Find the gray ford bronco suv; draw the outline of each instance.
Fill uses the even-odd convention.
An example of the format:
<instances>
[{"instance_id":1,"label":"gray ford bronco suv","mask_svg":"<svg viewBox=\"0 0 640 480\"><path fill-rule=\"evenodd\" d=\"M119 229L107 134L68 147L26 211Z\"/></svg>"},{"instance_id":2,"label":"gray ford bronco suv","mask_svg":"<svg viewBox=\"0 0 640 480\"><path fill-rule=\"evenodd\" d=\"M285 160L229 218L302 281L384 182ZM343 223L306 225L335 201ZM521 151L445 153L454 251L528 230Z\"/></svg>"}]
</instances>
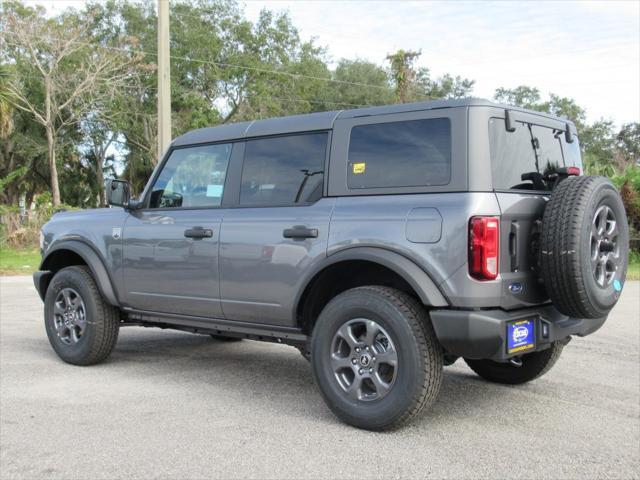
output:
<instances>
[{"instance_id":1,"label":"gray ford bronco suv","mask_svg":"<svg viewBox=\"0 0 640 480\"><path fill-rule=\"evenodd\" d=\"M606 178L580 175L582 166L575 125L562 118L474 99L464 99L327 112L225 125L188 132L174 140L137 201L130 198L128 183L112 180L106 192L113 208L57 213L42 229L42 263L33 280L44 303L46 333L54 350L66 362L84 366L105 360L115 346L120 327L131 325L178 329L225 339L253 339L297 346L311 363L313 376L330 409L345 422L364 429L383 430L405 424L433 403L441 386L443 366L462 358L476 374L494 383L521 384L548 372L571 337L589 335L601 327L620 295L626 276L629 232L624 209L617 191Z\"/></svg>"}]
</instances>

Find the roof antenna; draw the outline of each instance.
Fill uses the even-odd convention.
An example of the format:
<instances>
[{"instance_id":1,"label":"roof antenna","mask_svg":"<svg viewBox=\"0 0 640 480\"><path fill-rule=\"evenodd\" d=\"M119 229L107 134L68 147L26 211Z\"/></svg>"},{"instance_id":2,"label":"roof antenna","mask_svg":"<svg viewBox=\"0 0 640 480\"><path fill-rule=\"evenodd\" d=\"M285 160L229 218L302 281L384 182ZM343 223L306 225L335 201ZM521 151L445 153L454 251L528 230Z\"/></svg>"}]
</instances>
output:
<instances>
[{"instance_id":1,"label":"roof antenna","mask_svg":"<svg viewBox=\"0 0 640 480\"><path fill-rule=\"evenodd\" d=\"M511 120L510 110L505 110L505 123L506 131L511 132L515 132L516 129Z\"/></svg>"}]
</instances>

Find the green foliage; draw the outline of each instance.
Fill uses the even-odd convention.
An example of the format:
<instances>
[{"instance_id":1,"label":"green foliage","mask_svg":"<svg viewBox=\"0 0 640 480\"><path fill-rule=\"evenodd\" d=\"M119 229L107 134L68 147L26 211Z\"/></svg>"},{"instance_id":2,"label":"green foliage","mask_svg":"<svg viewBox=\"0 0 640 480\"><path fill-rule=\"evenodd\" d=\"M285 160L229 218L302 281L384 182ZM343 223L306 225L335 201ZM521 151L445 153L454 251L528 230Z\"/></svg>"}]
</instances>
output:
<instances>
[{"instance_id":1,"label":"green foliage","mask_svg":"<svg viewBox=\"0 0 640 480\"><path fill-rule=\"evenodd\" d=\"M529 109L542 110L541 97L539 89L526 86L519 86L513 89L499 88L495 90L494 98L497 102Z\"/></svg>"},{"instance_id":2,"label":"green foliage","mask_svg":"<svg viewBox=\"0 0 640 480\"><path fill-rule=\"evenodd\" d=\"M394 92L387 73L384 68L367 61L342 59L338 63L332 77L336 82L330 84L326 93L329 101L336 103L328 104L330 109L349 108L355 108L359 106L379 105L392 103L394 99ZM361 84L373 86L363 88Z\"/></svg>"},{"instance_id":3,"label":"green foliage","mask_svg":"<svg viewBox=\"0 0 640 480\"><path fill-rule=\"evenodd\" d=\"M4 64L0 64L0 138L7 138L13 131L14 126L13 123L13 106L12 104L13 96L8 87L11 75L10 74L9 66Z\"/></svg>"},{"instance_id":4,"label":"green foliage","mask_svg":"<svg viewBox=\"0 0 640 480\"><path fill-rule=\"evenodd\" d=\"M636 238L640 239L639 231L640 233L640 167L635 165L629 165L623 171L614 173L611 177L612 181L620 191L627 215L630 227L636 232Z\"/></svg>"},{"instance_id":5,"label":"green foliage","mask_svg":"<svg viewBox=\"0 0 640 480\"><path fill-rule=\"evenodd\" d=\"M627 273L627 280L640 280L640 251L629 251L629 261Z\"/></svg>"}]
</instances>

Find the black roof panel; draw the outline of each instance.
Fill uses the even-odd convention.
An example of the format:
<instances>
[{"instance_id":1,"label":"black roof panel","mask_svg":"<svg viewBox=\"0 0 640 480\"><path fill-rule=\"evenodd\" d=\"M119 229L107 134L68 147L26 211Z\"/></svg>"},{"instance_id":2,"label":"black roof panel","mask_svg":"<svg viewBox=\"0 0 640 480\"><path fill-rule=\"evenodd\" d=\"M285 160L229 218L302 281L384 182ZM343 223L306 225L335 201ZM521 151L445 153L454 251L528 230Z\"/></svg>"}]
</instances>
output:
<instances>
[{"instance_id":1,"label":"black roof panel","mask_svg":"<svg viewBox=\"0 0 640 480\"><path fill-rule=\"evenodd\" d=\"M172 146L180 146L203 143L234 140L245 138L291 133L332 129L335 121L341 119L415 111L449 108L479 106L496 107L518 111L529 112L539 115L560 120L557 117L540 112L523 109L511 106L498 104L480 98L466 98L464 99L439 100L402 104L387 105L346 110L329 111L243 122L193 130L182 135L173 140ZM573 123L565 119L560 119L564 122Z\"/></svg>"}]
</instances>

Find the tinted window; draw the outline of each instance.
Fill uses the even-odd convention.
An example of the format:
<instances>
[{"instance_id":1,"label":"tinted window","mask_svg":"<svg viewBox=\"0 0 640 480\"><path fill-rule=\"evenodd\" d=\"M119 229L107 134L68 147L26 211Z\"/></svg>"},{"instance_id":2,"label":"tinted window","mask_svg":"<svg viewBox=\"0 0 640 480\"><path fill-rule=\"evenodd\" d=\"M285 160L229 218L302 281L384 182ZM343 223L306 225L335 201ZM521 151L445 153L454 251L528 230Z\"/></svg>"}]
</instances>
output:
<instances>
[{"instance_id":1,"label":"tinted window","mask_svg":"<svg viewBox=\"0 0 640 480\"><path fill-rule=\"evenodd\" d=\"M269 138L247 141L243 166L240 199L241 205L271 206L306 203L322 197L323 174L328 133L316 133Z\"/></svg>"},{"instance_id":2,"label":"tinted window","mask_svg":"<svg viewBox=\"0 0 640 480\"><path fill-rule=\"evenodd\" d=\"M183 148L174 150L163 168L152 189L150 204L150 208L205 207L217 207L221 204L227 168L232 148L231 144L214 145Z\"/></svg>"},{"instance_id":3,"label":"tinted window","mask_svg":"<svg viewBox=\"0 0 640 480\"><path fill-rule=\"evenodd\" d=\"M582 164L580 146L577 136L573 135L573 143L567 143L564 139L562 140L565 163L565 166L570 167L570 166L575 167L582 169Z\"/></svg>"},{"instance_id":4,"label":"tinted window","mask_svg":"<svg viewBox=\"0 0 640 480\"><path fill-rule=\"evenodd\" d=\"M535 147L534 152L537 156L537 164L538 170L542 173L548 173L556 171L559 168L564 166L564 161L561 144L560 137L564 135L564 131L533 125L528 128L530 128Z\"/></svg>"},{"instance_id":5,"label":"tinted window","mask_svg":"<svg viewBox=\"0 0 640 480\"><path fill-rule=\"evenodd\" d=\"M348 185L349 189L445 185L450 182L451 170L451 129L449 119L441 118L373 124L354 127L351 132L348 157Z\"/></svg>"},{"instance_id":6,"label":"tinted window","mask_svg":"<svg viewBox=\"0 0 640 480\"><path fill-rule=\"evenodd\" d=\"M513 122L516 129L513 133L506 131L504 119L492 118L489 123L490 145L491 153L492 173L494 188L499 190L512 189L546 190L548 186L535 185L532 180L522 179L523 174L537 173L544 175L553 172L556 168L564 166L564 162L560 138L565 132L520 122Z\"/></svg>"}]
</instances>

